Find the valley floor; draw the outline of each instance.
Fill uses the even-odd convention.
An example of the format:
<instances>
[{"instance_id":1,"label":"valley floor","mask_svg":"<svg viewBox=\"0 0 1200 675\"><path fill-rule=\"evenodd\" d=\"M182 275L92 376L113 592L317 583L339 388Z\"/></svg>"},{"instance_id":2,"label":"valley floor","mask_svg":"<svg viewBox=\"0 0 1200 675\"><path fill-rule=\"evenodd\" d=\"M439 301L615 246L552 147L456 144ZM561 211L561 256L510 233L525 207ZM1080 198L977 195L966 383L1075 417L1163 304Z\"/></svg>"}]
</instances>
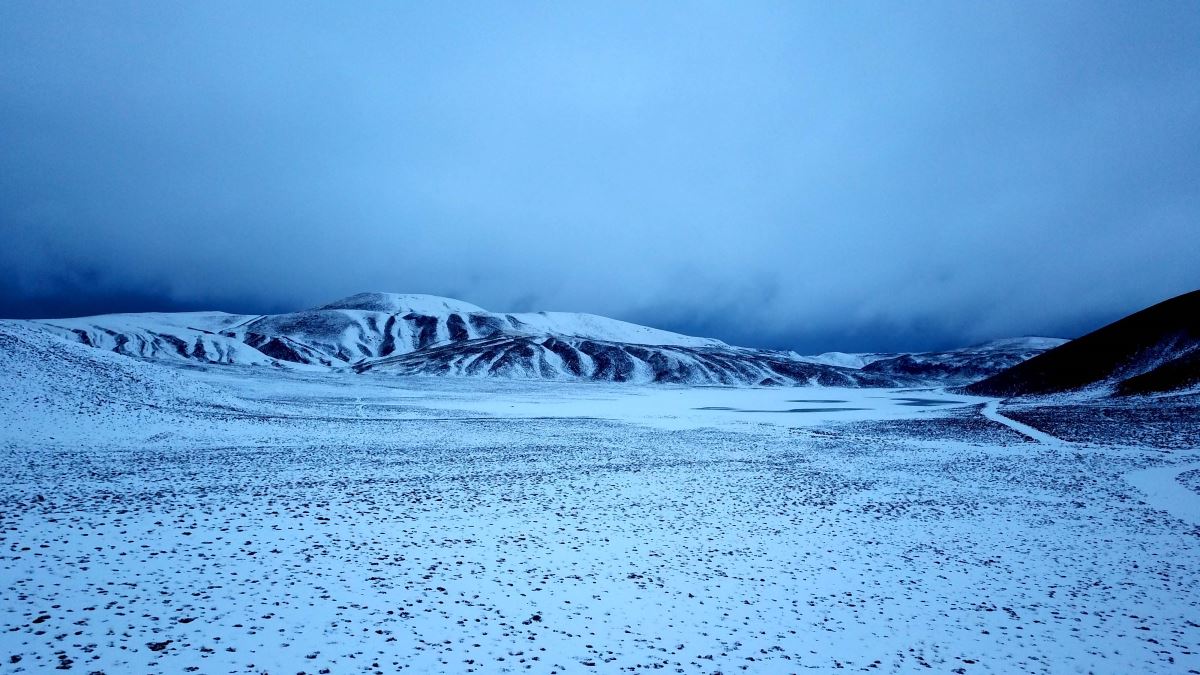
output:
<instances>
[{"instance_id":1,"label":"valley floor","mask_svg":"<svg viewBox=\"0 0 1200 675\"><path fill-rule=\"evenodd\" d=\"M1127 424L1121 437L1063 433L1092 419L1087 406L1063 404L1049 430L1035 409L1016 409L936 391L663 388L284 374L260 368L172 371L194 389L192 403L137 400L136 388L91 392L68 409L43 397L0 394L0 455L6 475L0 487L0 672L332 673L363 672L828 672L834 670L976 673L1200 672L1200 510L1179 500L1200 500L1190 413L1142 438ZM1164 401L1161 418L1183 405Z\"/></svg>"}]
</instances>

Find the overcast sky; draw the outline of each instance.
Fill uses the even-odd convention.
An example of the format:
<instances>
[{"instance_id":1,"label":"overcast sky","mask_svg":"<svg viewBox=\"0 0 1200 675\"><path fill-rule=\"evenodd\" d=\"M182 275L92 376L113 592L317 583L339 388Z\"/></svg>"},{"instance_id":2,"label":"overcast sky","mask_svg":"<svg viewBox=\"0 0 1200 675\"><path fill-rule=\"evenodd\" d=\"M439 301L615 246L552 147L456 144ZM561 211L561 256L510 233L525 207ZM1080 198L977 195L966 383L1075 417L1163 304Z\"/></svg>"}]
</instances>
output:
<instances>
[{"instance_id":1,"label":"overcast sky","mask_svg":"<svg viewBox=\"0 0 1200 675\"><path fill-rule=\"evenodd\" d=\"M636 2L473 3L59 2L0 2L0 316L21 317L193 308L264 312L312 306L365 289L450 295L495 310L581 310L747 345L805 351L939 348L1018 334L1074 335L1174 294L1200 288L1200 2Z\"/></svg>"}]
</instances>

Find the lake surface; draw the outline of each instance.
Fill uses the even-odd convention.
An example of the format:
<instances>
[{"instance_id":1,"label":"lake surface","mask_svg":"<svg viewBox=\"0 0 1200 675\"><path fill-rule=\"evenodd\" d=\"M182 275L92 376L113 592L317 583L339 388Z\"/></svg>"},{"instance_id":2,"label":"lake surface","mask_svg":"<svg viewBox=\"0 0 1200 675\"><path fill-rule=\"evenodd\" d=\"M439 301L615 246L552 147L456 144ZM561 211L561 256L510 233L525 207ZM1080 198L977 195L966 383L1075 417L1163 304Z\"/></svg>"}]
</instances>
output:
<instances>
[{"instance_id":1,"label":"lake surface","mask_svg":"<svg viewBox=\"0 0 1200 675\"><path fill-rule=\"evenodd\" d=\"M842 412L872 410L876 407L809 407L778 409L752 409L724 406L705 406L692 408L693 410L710 411L725 411L749 413L795 413L800 414L809 413ZM949 399L909 397L872 397L876 398L885 398L897 405L911 407L930 407L950 405L961 405L967 402ZM787 399L785 403L834 404L850 403L848 399Z\"/></svg>"},{"instance_id":2,"label":"lake surface","mask_svg":"<svg viewBox=\"0 0 1200 675\"><path fill-rule=\"evenodd\" d=\"M727 411L751 413L810 413L856 411L869 410L872 408L850 407L832 407L810 408L797 408L774 410L766 410L744 409L720 406L708 406L704 407L693 408L694 410L715 411Z\"/></svg>"},{"instance_id":3,"label":"lake surface","mask_svg":"<svg viewBox=\"0 0 1200 675\"><path fill-rule=\"evenodd\" d=\"M918 407L928 407L946 405L967 404L963 401L947 399L919 398L908 398L902 397L900 398L894 398L891 400L900 401L899 405Z\"/></svg>"}]
</instances>

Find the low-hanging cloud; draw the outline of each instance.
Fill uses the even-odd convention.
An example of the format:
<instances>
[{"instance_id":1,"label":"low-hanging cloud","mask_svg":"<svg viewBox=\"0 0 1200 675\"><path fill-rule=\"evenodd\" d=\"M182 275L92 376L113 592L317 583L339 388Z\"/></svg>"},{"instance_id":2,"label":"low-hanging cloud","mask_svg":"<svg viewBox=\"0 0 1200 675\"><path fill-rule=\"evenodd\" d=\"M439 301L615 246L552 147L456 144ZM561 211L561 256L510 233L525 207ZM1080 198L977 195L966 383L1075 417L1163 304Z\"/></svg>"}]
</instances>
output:
<instances>
[{"instance_id":1,"label":"low-hanging cloud","mask_svg":"<svg viewBox=\"0 0 1200 675\"><path fill-rule=\"evenodd\" d=\"M14 316L211 306L244 312L300 308L366 289L450 295L493 309L588 311L745 344L806 350L937 348L1015 334L1073 335L1160 299L1200 287L1200 43L1200 9L1183 3L845 5L761 4L295 5L291 3L87 4L5 3L0 11L0 310Z\"/></svg>"}]
</instances>

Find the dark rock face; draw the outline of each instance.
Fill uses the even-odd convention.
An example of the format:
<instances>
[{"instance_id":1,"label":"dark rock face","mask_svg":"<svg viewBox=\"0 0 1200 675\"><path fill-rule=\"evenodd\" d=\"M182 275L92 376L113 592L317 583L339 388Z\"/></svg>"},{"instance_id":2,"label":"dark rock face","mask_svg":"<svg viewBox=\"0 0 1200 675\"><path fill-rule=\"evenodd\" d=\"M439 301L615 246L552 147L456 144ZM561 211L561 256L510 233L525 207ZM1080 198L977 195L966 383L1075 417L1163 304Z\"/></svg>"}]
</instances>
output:
<instances>
[{"instance_id":1,"label":"dark rock face","mask_svg":"<svg viewBox=\"0 0 1200 675\"><path fill-rule=\"evenodd\" d=\"M1116 394L1141 394L1168 391L1200 382L1200 291L1195 291L1163 302L1129 316L1034 358L964 388L965 393L994 396L1044 395L1096 387L1113 387Z\"/></svg>"},{"instance_id":2,"label":"dark rock face","mask_svg":"<svg viewBox=\"0 0 1200 675\"><path fill-rule=\"evenodd\" d=\"M485 336L489 336L501 331L506 327L506 322L499 317L488 314L474 313L468 315L469 324L475 331L477 335Z\"/></svg>"},{"instance_id":3,"label":"dark rock face","mask_svg":"<svg viewBox=\"0 0 1200 675\"><path fill-rule=\"evenodd\" d=\"M571 375L578 377L583 375L584 371L579 352L573 346L552 337L543 342L543 347L549 350L559 357L563 364L564 370Z\"/></svg>"},{"instance_id":4,"label":"dark rock face","mask_svg":"<svg viewBox=\"0 0 1200 675\"><path fill-rule=\"evenodd\" d=\"M466 323L460 314L452 314L447 319L447 327L449 334L451 340L458 341L469 339L469 331L467 330Z\"/></svg>"},{"instance_id":5,"label":"dark rock face","mask_svg":"<svg viewBox=\"0 0 1200 675\"><path fill-rule=\"evenodd\" d=\"M415 323L417 329L415 335L413 346L414 349L422 349L436 342L438 323L438 317L421 315L410 314L404 318Z\"/></svg>"},{"instance_id":6,"label":"dark rock face","mask_svg":"<svg viewBox=\"0 0 1200 675\"><path fill-rule=\"evenodd\" d=\"M379 356L386 356L391 354L395 351L396 345L396 334L395 330L397 318L394 316L389 316L383 328L383 339L379 351Z\"/></svg>"},{"instance_id":7,"label":"dark rock face","mask_svg":"<svg viewBox=\"0 0 1200 675\"><path fill-rule=\"evenodd\" d=\"M263 338L259 344L255 345L249 342L261 352L276 359L298 363L309 363L312 362L291 346L286 343L281 338L273 338L267 339Z\"/></svg>"}]
</instances>

